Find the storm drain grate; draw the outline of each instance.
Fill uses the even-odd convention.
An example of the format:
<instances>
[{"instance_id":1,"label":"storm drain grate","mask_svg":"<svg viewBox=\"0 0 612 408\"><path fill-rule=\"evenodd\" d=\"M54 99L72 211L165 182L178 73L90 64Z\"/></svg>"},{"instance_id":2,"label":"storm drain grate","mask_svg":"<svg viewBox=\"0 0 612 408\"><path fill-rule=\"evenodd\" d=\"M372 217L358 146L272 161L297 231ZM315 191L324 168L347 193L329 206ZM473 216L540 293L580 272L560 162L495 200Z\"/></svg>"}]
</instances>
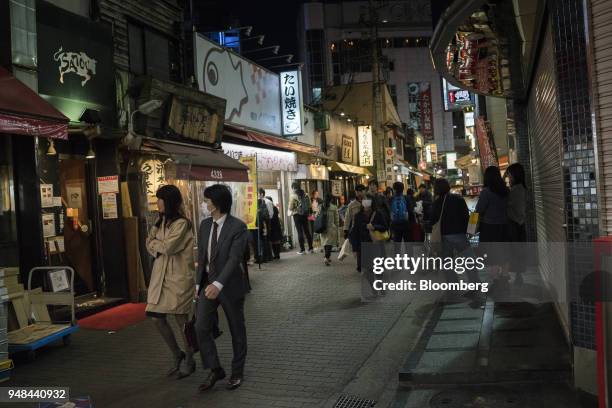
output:
<instances>
[{"instance_id":1,"label":"storm drain grate","mask_svg":"<svg viewBox=\"0 0 612 408\"><path fill-rule=\"evenodd\" d=\"M430 408L463 408L467 407L490 408L522 408L524 405L520 397L516 392L509 390L495 389L497 390L454 390L441 392L433 396L430 401Z\"/></svg>"},{"instance_id":2,"label":"storm drain grate","mask_svg":"<svg viewBox=\"0 0 612 408\"><path fill-rule=\"evenodd\" d=\"M338 400L334 406L334 408L370 408L375 406L376 401L358 397L356 396L345 395L341 395Z\"/></svg>"}]
</instances>

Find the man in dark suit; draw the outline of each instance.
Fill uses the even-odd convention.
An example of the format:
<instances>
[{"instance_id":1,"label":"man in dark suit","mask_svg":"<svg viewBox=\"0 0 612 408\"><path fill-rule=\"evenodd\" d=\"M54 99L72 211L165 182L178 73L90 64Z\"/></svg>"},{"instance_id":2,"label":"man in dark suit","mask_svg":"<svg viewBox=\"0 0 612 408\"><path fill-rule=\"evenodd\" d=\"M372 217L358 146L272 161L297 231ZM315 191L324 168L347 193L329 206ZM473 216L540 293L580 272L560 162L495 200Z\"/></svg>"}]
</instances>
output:
<instances>
[{"instance_id":1,"label":"man in dark suit","mask_svg":"<svg viewBox=\"0 0 612 408\"><path fill-rule=\"evenodd\" d=\"M231 390L238 388L242 382L247 349L246 331L244 317L244 300L247 289L242 266L248 238L246 224L229 214L232 203L232 194L226 186L217 184L209 187L204 192L204 200L212 216L202 221L199 231L198 260L198 267L196 284L197 312L196 330L199 343L203 367L211 370L204 383L200 385L199 390L205 391L213 387L216 382L226 377L226 373L221 367L214 338L215 317L220 304L226 316L232 337L233 352L232 373L226 387Z\"/></svg>"}]
</instances>

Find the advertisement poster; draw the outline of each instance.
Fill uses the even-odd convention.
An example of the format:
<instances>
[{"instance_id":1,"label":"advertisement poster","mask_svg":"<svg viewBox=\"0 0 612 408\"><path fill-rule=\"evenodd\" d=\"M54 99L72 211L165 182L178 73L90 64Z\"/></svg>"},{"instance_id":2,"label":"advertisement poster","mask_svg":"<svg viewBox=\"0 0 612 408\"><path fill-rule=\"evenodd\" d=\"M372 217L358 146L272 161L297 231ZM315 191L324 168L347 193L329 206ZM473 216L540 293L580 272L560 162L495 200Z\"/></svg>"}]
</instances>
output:
<instances>
[{"instance_id":1,"label":"advertisement poster","mask_svg":"<svg viewBox=\"0 0 612 408\"><path fill-rule=\"evenodd\" d=\"M281 135L281 110L280 79L279 75L252 62L208 39L199 33L195 38L194 49L195 53L196 77L200 91L226 99L225 121L231 124L242 126L276 135ZM299 105L296 99L296 107Z\"/></svg>"},{"instance_id":2,"label":"advertisement poster","mask_svg":"<svg viewBox=\"0 0 612 408\"><path fill-rule=\"evenodd\" d=\"M113 193L119 193L119 185L118 180L119 178L118 175L98 177L98 194Z\"/></svg>"},{"instance_id":3,"label":"advertisement poster","mask_svg":"<svg viewBox=\"0 0 612 408\"><path fill-rule=\"evenodd\" d=\"M52 214L42 214L42 219L43 235L45 238L52 237L56 235L55 222L55 214L51 213Z\"/></svg>"},{"instance_id":4,"label":"advertisement poster","mask_svg":"<svg viewBox=\"0 0 612 408\"><path fill-rule=\"evenodd\" d=\"M106 193L101 195L102 207L103 219L118 219L118 207L117 203L116 194L112 193Z\"/></svg>"},{"instance_id":5,"label":"advertisement poster","mask_svg":"<svg viewBox=\"0 0 612 408\"><path fill-rule=\"evenodd\" d=\"M78 209L82 208L82 190L81 186L77 185L71 186L70 185L66 187L67 199L67 203L69 208L74 208Z\"/></svg>"},{"instance_id":6,"label":"advertisement poster","mask_svg":"<svg viewBox=\"0 0 612 408\"><path fill-rule=\"evenodd\" d=\"M41 204L42 208L46 208L53 207L54 204L53 199L53 185L51 184L41 184L40 187L41 200Z\"/></svg>"},{"instance_id":7,"label":"advertisement poster","mask_svg":"<svg viewBox=\"0 0 612 408\"><path fill-rule=\"evenodd\" d=\"M478 142L479 153L481 161L481 165L483 170L490 166L498 166L498 160L493 138L488 123L480 116L476 121L476 130Z\"/></svg>"},{"instance_id":8,"label":"advertisement poster","mask_svg":"<svg viewBox=\"0 0 612 408\"><path fill-rule=\"evenodd\" d=\"M247 225L247 229L257 229L256 221L257 213L257 160L255 156L242 156L239 160L242 164L248 167L249 182L245 183L240 183L243 190L240 196L245 198L241 203L241 211L237 212L236 216L244 221Z\"/></svg>"}]
</instances>

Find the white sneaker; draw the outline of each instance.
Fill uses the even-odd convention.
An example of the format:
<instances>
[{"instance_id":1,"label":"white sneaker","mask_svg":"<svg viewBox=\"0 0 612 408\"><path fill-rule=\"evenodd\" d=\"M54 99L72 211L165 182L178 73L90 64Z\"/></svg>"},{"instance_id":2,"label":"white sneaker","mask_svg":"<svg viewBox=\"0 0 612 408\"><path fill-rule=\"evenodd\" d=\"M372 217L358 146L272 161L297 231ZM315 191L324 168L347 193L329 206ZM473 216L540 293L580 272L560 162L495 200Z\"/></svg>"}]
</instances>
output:
<instances>
[{"instance_id":1,"label":"white sneaker","mask_svg":"<svg viewBox=\"0 0 612 408\"><path fill-rule=\"evenodd\" d=\"M303 255L306 253L303 251L298 251L297 254L299 255Z\"/></svg>"}]
</instances>

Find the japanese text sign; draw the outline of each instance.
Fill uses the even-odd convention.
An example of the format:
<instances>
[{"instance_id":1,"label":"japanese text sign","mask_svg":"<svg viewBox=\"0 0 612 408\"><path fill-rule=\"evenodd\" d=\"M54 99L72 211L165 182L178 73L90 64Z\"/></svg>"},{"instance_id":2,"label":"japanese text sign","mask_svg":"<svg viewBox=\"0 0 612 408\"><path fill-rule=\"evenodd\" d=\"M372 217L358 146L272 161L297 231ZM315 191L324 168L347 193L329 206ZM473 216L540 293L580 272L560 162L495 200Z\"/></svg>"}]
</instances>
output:
<instances>
[{"instance_id":1,"label":"japanese text sign","mask_svg":"<svg viewBox=\"0 0 612 408\"><path fill-rule=\"evenodd\" d=\"M303 133L302 124L302 103L300 77L300 73L299 70L280 72L281 109L282 117L282 132L283 136L299 135Z\"/></svg>"}]
</instances>

